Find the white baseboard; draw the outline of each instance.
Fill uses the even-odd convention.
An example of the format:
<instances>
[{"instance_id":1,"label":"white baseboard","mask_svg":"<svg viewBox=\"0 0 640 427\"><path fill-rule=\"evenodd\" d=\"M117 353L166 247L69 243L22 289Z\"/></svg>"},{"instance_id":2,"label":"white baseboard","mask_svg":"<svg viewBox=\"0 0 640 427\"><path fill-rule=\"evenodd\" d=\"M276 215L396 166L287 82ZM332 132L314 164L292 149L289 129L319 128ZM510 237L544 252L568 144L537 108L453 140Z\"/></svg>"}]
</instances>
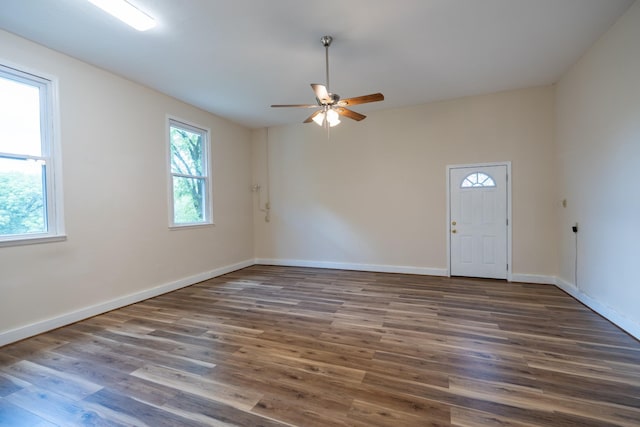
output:
<instances>
[{"instance_id":1,"label":"white baseboard","mask_svg":"<svg viewBox=\"0 0 640 427\"><path fill-rule=\"evenodd\" d=\"M600 303L581 291L571 283L566 281L561 278L556 278L556 286L587 306L634 337L640 340L640 324L637 323L631 320L612 309Z\"/></svg>"},{"instance_id":2,"label":"white baseboard","mask_svg":"<svg viewBox=\"0 0 640 427\"><path fill-rule=\"evenodd\" d=\"M441 276L447 276L447 269L421 267L386 265L348 263L321 261L304 260L294 259L278 259L256 258L255 264L299 267L306 267L347 270L392 273Z\"/></svg>"},{"instance_id":3,"label":"white baseboard","mask_svg":"<svg viewBox=\"0 0 640 427\"><path fill-rule=\"evenodd\" d=\"M14 342L85 319L119 308L188 286L193 284L229 273L249 266L254 265L254 260L250 259L239 263L222 267L158 286L153 288L131 294L64 314L55 317L3 332L0 332L0 346Z\"/></svg>"},{"instance_id":4,"label":"white baseboard","mask_svg":"<svg viewBox=\"0 0 640 427\"><path fill-rule=\"evenodd\" d=\"M554 276L540 275L528 274L524 274L512 273L510 280L512 282L518 282L540 284L545 284L556 285L556 279Z\"/></svg>"}]
</instances>

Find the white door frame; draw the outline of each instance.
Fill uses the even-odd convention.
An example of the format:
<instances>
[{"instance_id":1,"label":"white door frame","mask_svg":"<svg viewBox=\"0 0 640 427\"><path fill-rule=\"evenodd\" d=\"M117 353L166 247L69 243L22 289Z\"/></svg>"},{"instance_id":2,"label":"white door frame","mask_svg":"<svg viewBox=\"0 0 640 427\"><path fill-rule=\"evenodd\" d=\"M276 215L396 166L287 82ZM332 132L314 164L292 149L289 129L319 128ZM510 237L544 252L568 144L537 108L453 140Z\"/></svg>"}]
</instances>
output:
<instances>
[{"instance_id":1,"label":"white door frame","mask_svg":"<svg viewBox=\"0 0 640 427\"><path fill-rule=\"evenodd\" d=\"M446 243L447 263L447 276L451 278L451 234L450 189L450 170L457 168L469 168L499 166L506 166L507 172L507 260L507 281L512 282L512 276L512 212L511 161L503 162L481 163L468 164L446 165Z\"/></svg>"}]
</instances>

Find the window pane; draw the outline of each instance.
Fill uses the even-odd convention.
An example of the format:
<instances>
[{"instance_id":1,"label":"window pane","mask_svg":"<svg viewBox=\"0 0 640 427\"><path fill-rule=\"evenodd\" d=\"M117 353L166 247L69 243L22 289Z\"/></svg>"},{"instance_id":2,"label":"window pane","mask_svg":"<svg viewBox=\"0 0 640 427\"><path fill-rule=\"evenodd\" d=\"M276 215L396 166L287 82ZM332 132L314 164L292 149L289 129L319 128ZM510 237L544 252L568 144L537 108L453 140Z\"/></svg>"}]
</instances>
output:
<instances>
[{"instance_id":1,"label":"window pane","mask_svg":"<svg viewBox=\"0 0 640 427\"><path fill-rule=\"evenodd\" d=\"M173 176L174 222L177 224L196 223L205 222L206 218L205 211L205 179L177 177Z\"/></svg>"},{"instance_id":2,"label":"window pane","mask_svg":"<svg viewBox=\"0 0 640 427\"><path fill-rule=\"evenodd\" d=\"M45 216L46 212L45 205L45 165L43 161L4 159L0 158L0 235L42 233L47 231Z\"/></svg>"},{"instance_id":3,"label":"window pane","mask_svg":"<svg viewBox=\"0 0 640 427\"><path fill-rule=\"evenodd\" d=\"M203 176L203 139L201 134L177 127L171 126L170 130L171 150L171 163L172 173L196 176Z\"/></svg>"},{"instance_id":4,"label":"window pane","mask_svg":"<svg viewBox=\"0 0 640 427\"><path fill-rule=\"evenodd\" d=\"M461 184L461 188L480 187L496 187L494 180L489 176L483 173L479 172L475 172L466 176Z\"/></svg>"},{"instance_id":5,"label":"window pane","mask_svg":"<svg viewBox=\"0 0 640 427\"><path fill-rule=\"evenodd\" d=\"M21 83L0 77L0 152L40 156L42 152L41 145L40 112L40 89L35 86Z\"/></svg>"}]
</instances>

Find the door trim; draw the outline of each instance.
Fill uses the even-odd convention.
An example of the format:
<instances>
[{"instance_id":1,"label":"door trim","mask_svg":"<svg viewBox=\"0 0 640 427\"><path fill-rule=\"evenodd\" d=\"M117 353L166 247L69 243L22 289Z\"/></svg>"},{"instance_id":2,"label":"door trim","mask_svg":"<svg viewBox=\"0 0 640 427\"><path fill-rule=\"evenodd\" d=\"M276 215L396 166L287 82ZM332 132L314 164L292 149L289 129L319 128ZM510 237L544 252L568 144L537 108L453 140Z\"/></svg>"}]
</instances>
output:
<instances>
[{"instance_id":1,"label":"door trim","mask_svg":"<svg viewBox=\"0 0 640 427\"><path fill-rule=\"evenodd\" d=\"M513 277L512 250L512 184L511 161L505 161L503 162L480 163L448 165L446 167L446 243L447 269L447 276L451 278L451 237L450 188L450 173L451 169L464 168L472 168L498 166L506 166L507 172L507 186L506 190L507 202L507 262L508 266L507 273L507 281L511 282Z\"/></svg>"}]
</instances>

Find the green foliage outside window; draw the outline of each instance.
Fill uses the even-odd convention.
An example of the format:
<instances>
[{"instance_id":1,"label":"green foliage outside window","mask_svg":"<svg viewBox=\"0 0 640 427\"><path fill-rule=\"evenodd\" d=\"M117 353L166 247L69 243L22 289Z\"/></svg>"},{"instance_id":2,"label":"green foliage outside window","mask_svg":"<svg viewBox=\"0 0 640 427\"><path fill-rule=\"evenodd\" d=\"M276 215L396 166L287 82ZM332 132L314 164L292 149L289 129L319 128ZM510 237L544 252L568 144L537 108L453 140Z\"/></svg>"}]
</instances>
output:
<instances>
[{"instance_id":1,"label":"green foliage outside window","mask_svg":"<svg viewBox=\"0 0 640 427\"><path fill-rule=\"evenodd\" d=\"M28 171L12 170L6 167L7 160L3 159L0 162L0 235L14 235L40 233L47 232L46 228L42 168L32 168Z\"/></svg>"}]
</instances>

